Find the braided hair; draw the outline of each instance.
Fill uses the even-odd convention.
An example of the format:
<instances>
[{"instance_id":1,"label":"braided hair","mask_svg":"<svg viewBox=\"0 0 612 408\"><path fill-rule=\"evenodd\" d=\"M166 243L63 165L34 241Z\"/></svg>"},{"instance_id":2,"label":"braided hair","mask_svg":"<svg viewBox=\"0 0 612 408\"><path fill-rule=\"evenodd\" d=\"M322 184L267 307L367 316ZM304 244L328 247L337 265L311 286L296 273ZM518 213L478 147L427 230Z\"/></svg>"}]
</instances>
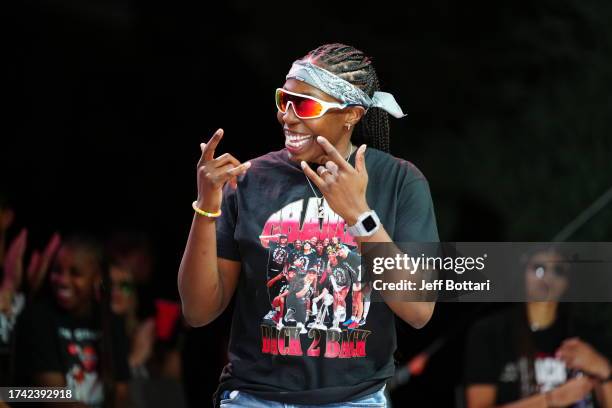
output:
<instances>
[{"instance_id":1,"label":"braided hair","mask_svg":"<svg viewBox=\"0 0 612 408\"><path fill-rule=\"evenodd\" d=\"M378 78L371 60L361 51L351 46L337 43L323 45L311 51L302 58L329 71L364 91L368 96L372 97L375 91L379 91L380 87ZM355 144L367 143L373 147L389 153L389 124L387 112L377 108L371 108L355 127L352 137Z\"/></svg>"}]
</instances>

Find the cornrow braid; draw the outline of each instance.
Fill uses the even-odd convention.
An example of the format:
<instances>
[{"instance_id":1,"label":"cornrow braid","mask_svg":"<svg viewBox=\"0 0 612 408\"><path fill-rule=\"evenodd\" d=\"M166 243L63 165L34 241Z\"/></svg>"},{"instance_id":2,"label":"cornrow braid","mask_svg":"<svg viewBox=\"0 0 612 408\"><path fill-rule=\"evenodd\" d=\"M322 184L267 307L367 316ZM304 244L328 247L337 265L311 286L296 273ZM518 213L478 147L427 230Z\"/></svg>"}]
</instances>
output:
<instances>
[{"instance_id":1,"label":"cornrow braid","mask_svg":"<svg viewBox=\"0 0 612 408\"><path fill-rule=\"evenodd\" d=\"M351 46L337 43L323 45L308 53L302 60L307 60L331 72L364 91L368 96L372 97L375 91L380 91L379 81L371 59L361 51ZM355 144L367 143L373 147L382 151L389 152L390 144L388 113L378 108L371 108L355 127L352 137Z\"/></svg>"}]
</instances>

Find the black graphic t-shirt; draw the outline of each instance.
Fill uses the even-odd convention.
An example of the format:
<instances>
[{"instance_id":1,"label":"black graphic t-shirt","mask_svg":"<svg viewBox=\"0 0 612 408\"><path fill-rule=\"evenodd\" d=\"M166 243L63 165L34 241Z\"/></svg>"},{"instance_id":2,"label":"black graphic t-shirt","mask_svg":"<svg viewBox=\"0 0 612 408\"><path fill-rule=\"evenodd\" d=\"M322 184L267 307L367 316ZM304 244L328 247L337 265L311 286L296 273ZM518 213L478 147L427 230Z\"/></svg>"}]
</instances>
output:
<instances>
[{"instance_id":1,"label":"black graphic t-shirt","mask_svg":"<svg viewBox=\"0 0 612 408\"><path fill-rule=\"evenodd\" d=\"M46 372L59 372L64 374L67 386L71 389L76 399L92 406L102 406L104 396L100 370L102 363L101 349L102 341L101 320L97 309L89 316L78 319L68 314L49 301L41 301L29 304L19 318L17 329L17 353L18 373L20 384L32 384L33 378L36 374ZM116 315L111 316L111 334L113 379L118 382L126 382L129 378L129 369L127 360L128 350L128 343L125 333L123 323Z\"/></svg>"},{"instance_id":2,"label":"black graphic t-shirt","mask_svg":"<svg viewBox=\"0 0 612 408\"><path fill-rule=\"evenodd\" d=\"M468 337L465 358L465 384L488 384L495 385L497 390L495 405L507 404L535 394L549 391L561 385L571 378L575 373L568 369L562 360L555 358L555 352L565 339L577 335L588 342L592 334L581 330L577 332L573 324L569 324L566 316L560 317L548 328L531 332L520 337L524 340L519 340L517 334L517 320L525 315L522 309L510 308L494 314L476 323L472 328ZM526 343L526 336L530 336L532 360L528 359L520 349L520 342ZM589 394L579 407L589 408L596 407L593 397Z\"/></svg>"},{"instance_id":3,"label":"black graphic t-shirt","mask_svg":"<svg viewBox=\"0 0 612 408\"><path fill-rule=\"evenodd\" d=\"M335 286L341 288L348 287L352 282L352 278L351 273L346 266L341 264L335 265L330 265L330 272L331 270L330 283L332 278Z\"/></svg>"},{"instance_id":4,"label":"black graphic t-shirt","mask_svg":"<svg viewBox=\"0 0 612 408\"><path fill-rule=\"evenodd\" d=\"M371 302L367 292L361 296L353 295L351 284L335 292L319 261L315 246L319 242L325 242L328 266L334 256L347 274L346 280L351 282L350 272L338 253L346 246L352 253L350 261L360 263L354 238L347 233L345 221L324 202L323 218L318 217L318 203L299 164L289 161L287 150L283 149L252 160L252 166L240 180L238 190L225 187L222 208L223 214L217 221L218 257L241 262L242 268L237 288L229 348L229 363L222 372L219 390L241 390L266 399L299 404L321 404L347 401L377 391L394 372L393 354L397 346L393 312L383 302ZM434 211L427 181L413 164L372 148L367 148L365 157L369 178L367 193L368 205L377 212L385 229L395 242L438 242ZM290 249L301 241L302 247L289 255L284 271L288 289L287 294L270 293L270 246L264 244L264 237L287 235ZM302 258L306 241L311 241L312 259L307 255L307 266L296 260ZM319 279L329 289L322 294L316 289ZM349 161L354 166L354 153Z\"/></svg>"},{"instance_id":5,"label":"black graphic t-shirt","mask_svg":"<svg viewBox=\"0 0 612 408\"><path fill-rule=\"evenodd\" d=\"M289 247L285 245L284 246L273 242L270 246L270 254L271 258L269 263L270 269L278 272L282 271L284 265L288 258L289 252Z\"/></svg>"}]
</instances>

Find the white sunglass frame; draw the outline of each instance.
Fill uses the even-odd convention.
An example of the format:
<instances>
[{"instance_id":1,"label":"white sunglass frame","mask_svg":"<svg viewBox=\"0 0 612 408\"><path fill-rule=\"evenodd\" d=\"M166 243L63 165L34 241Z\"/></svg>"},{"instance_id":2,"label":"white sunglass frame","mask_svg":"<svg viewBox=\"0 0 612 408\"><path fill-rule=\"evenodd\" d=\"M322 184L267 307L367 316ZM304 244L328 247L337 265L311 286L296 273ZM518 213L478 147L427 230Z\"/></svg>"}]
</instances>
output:
<instances>
[{"instance_id":1,"label":"white sunglass frame","mask_svg":"<svg viewBox=\"0 0 612 408\"><path fill-rule=\"evenodd\" d=\"M278 111L284 114L289 108L290 103L296 117L303 119L313 119L322 117L328 110L334 108L343 109L352 105L348 103L341 104L343 103L330 102L324 101L318 98L308 95L292 92L287 90L283 88L277 88L275 92L275 103ZM322 105L323 109L319 115L315 116L301 117L296 111L294 106L293 101L288 101L287 105L287 109L283 112L278 104L278 100L277 95L279 91L291 95L313 100Z\"/></svg>"}]
</instances>

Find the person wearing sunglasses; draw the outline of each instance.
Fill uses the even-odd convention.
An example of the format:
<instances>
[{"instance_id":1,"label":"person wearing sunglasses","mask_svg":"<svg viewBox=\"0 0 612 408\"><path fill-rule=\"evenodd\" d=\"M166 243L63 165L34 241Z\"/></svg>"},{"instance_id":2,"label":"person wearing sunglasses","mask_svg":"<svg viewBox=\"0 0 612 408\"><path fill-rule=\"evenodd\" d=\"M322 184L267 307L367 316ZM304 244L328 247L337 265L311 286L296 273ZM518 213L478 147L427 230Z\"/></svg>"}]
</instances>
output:
<instances>
[{"instance_id":1,"label":"person wearing sunglasses","mask_svg":"<svg viewBox=\"0 0 612 408\"><path fill-rule=\"evenodd\" d=\"M606 316L601 313L599 318L569 302L563 302L563 296L571 286L568 257L553 247L539 249L528 255L524 264L524 271L527 303L519 303L491 315L477 322L472 328L467 339L465 372L466 386L466 404L468 408L502 407L523 408L571 407L575 408L612 407L612 366L609 359L612 351L602 332L609 323L610 316Z\"/></svg>"},{"instance_id":2,"label":"person wearing sunglasses","mask_svg":"<svg viewBox=\"0 0 612 408\"><path fill-rule=\"evenodd\" d=\"M324 44L293 63L282 85L274 91L277 116L284 139L284 148L243 163L229 153L215 153L225 132L220 128L208 142L200 145L202 154L197 167L198 195L192 206L195 212L185 250L178 272L178 283L185 319L191 326L201 326L211 322L225 309L233 295L235 302L229 349L229 363L222 372L214 403L227 407L281 407L285 404L297 404L302 407L346 406L357 407L386 407L385 382L395 373L393 354L396 348L394 313L416 328L424 327L433 313L434 302L371 302L367 324L330 330L329 315L317 324L315 313L307 314L308 322L297 322L288 307L275 321L265 317L277 307L269 302L277 293L268 294L270 248L263 246L261 238L280 232L287 235L288 242L305 242L314 236L319 240L343 244L358 251L363 242L437 242L438 234L428 181L413 164L389 154L389 114L398 119L405 116L392 94L380 91L378 78L371 59L358 49L342 44Z\"/></svg>"}]
</instances>

